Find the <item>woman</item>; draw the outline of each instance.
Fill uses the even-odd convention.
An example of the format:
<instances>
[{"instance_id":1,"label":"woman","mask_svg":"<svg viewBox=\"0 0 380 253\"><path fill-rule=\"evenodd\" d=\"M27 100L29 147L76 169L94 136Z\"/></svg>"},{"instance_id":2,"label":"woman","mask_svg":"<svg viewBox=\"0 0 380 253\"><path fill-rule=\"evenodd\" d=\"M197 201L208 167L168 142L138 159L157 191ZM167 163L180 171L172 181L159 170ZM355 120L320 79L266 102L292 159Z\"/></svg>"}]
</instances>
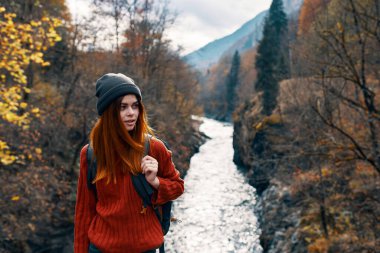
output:
<instances>
[{"instance_id":1,"label":"woman","mask_svg":"<svg viewBox=\"0 0 380 253\"><path fill-rule=\"evenodd\" d=\"M122 74L109 73L98 79L96 84L97 108L99 118L90 135L90 140L97 163L97 172L94 181L96 185L96 193L90 190L87 184L87 177L88 167L86 156L88 145L83 148L80 155L80 173L78 181L77 198L75 216L74 249L76 253L93 252L114 253L139 252L154 252L163 242L163 235L160 223L152 207L141 213L142 201L131 182L131 174L143 173L147 181L155 191L152 201L153 205L160 205L168 201L175 199L184 192L184 182L175 168L171 158L171 153L160 140L153 137L150 140L149 154L143 157L145 137L152 132L148 124L140 90L129 77Z\"/></svg>"}]
</instances>

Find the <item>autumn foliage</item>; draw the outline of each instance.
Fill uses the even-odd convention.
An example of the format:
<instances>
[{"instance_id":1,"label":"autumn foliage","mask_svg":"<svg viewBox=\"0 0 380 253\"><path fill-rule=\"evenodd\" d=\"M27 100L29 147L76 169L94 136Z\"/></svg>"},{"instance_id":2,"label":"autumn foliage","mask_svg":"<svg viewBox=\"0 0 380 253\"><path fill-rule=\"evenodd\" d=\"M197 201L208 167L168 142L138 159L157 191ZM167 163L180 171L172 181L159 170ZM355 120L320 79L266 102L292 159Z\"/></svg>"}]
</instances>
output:
<instances>
[{"instance_id":1,"label":"autumn foliage","mask_svg":"<svg viewBox=\"0 0 380 253\"><path fill-rule=\"evenodd\" d=\"M260 240L265 252L269 251L326 253L331 252L379 252L380 184L380 117L379 32L379 2L374 0L358 1L347 0L315 1L305 1L301 9L296 36L290 46L292 57L291 61L292 77L281 82L277 106L269 117L260 115L260 95L254 93L248 102L241 104L236 113L234 140L237 153L236 161L248 166L248 178L262 196L261 208L262 222Z\"/></svg>"},{"instance_id":2,"label":"autumn foliage","mask_svg":"<svg viewBox=\"0 0 380 253\"><path fill-rule=\"evenodd\" d=\"M22 100L23 94L31 92L27 85L27 78L25 71L28 66L33 63L37 64L43 67L49 66L49 63L43 59L43 53L61 39L55 29L61 24L61 20L54 18L44 17L40 20L27 23L17 23L13 20L17 15L13 13L7 13L5 8L0 6L0 13L1 17L0 24L0 49L1 53L0 57L0 116L3 121L16 126L21 130L28 130L32 116L39 116L39 109L28 104ZM26 157L10 151L10 147L13 143L8 143L4 138L5 132L1 132L0 143L0 160L2 164L7 165L18 159L22 160ZM40 149L36 148L37 153L41 153Z\"/></svg>"},{"instance_id":3,"label":"autumn foliage","mask_svg":"<svg viewBox=\"0 0 380 253\"><path fill-rule=\"evenodd\" d=\"M317 19L319 13L324 11L325 10L327 5L330 0L305 0L302 5L298 19L299 21L298 31L300 35L310 30L312 26L312 25Z\"/></svg>"}]
</instances>

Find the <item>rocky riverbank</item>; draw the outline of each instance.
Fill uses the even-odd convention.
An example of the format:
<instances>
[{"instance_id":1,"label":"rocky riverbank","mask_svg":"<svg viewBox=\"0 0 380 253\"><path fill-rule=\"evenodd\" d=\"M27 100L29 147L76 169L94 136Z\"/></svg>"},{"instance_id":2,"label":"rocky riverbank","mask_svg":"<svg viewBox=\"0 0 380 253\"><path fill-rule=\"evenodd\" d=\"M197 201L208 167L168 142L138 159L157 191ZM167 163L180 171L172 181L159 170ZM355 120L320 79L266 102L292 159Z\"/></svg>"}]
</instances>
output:
<instances>
[{"instance_id":1,"label":"rocky riverbank","mask_svg":"<svg viewBox=\"0 0 380 253\"><path fill-rule=\"evenodd\" d=\"M296 231L299 223L299 215L300 211L297 207L296 200L291 198L289 191L289 185L286 184L283 179L277 179L277 172L286 168L278 168L287 165L278 163L286 152L287 141L290 137L278 114L270 117L265 117L258 113L259 108L259 102L257 99L246 105L240 109L240 117L235 119L234 126L234 135L233 142L235 153L234 158L234 162L244 168L250 184L255 187L259 196L256 207L261 231L260 242L265 252L304 252L305 247L300 242L297 237Z\"/></svg>"},{"instance_id":2,"label":"rocky riverbank","mask_svg":"<svg viewBox=\"0 0 380 253\"><path fill-rule=\"evenodd\" d=\"M258 199L256 207L261 232L260 241L264 253L290 252L295 253L312 252L316 253L339 252L377 252L380 248L379 239L380 195L379 175L372 167L359 161L348 160L344 162L345 153L334 153L337 160L327 159L325 154L332 154L331 150L319 148L311 140L306 128L302 127L302 122L296 121L295 113L277 110L270 116L261 115L259 97L255 97L250 102L243 105L236 111L234 119L234 134L233 139L234 153L234 162L244 169L250 184L257 189ZM313 118L314 124L318 123L317 118Z\"/></svg>"}]
</instances>

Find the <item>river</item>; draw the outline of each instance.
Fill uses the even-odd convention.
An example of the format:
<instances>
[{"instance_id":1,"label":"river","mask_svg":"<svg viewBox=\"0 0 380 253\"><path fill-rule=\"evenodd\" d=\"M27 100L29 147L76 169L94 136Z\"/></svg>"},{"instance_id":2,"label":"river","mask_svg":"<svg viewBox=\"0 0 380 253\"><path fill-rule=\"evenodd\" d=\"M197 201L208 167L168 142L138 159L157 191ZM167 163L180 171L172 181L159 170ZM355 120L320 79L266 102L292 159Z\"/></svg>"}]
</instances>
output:
<instances>
[{"instance_id":1,"label":"river","mask_svg":"<svg viewBox=\"0 0 380 253\"><path fill-rule=\"evenodd\" d=\"M200 147L200 151L191 158L189 170L185 179L185 193L173 203L173 215L181 222L173 222L169 232L165 237L166 253L198 253L247 252L262 253L258 237L257 219L254 213L254 207L256 199L255 189L247 183L242 173L238 171L236 166L233 162L233 154L232 139L233 129L232 125L205 118L202 118L203 122L199 129L211 138Z\"/></svg>"}]
</instances>

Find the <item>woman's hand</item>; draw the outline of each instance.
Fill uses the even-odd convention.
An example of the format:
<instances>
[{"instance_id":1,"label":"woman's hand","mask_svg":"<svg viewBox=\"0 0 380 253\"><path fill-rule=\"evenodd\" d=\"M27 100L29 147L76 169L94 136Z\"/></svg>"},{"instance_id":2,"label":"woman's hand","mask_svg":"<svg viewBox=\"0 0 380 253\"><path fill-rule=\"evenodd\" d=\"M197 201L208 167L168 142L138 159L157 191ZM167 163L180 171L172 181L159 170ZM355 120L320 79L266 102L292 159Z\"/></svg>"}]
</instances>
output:
<instances>
[{"instance_id":1,"label":"woman's hand","mask_svg":"<svg viewBox=\"0 0 380 253\"><path fill-rule=\"evenodd\" d=\"M155 189L158 189L160 182L159 184L159 180L156 175L157 175L158 167L158 161L154 158L150 156L146 155L148 156L143 157L141 164L142 168L142 174L144 174L146 179L150 185L151 184Z\"/></svg>"}]
</instances>

